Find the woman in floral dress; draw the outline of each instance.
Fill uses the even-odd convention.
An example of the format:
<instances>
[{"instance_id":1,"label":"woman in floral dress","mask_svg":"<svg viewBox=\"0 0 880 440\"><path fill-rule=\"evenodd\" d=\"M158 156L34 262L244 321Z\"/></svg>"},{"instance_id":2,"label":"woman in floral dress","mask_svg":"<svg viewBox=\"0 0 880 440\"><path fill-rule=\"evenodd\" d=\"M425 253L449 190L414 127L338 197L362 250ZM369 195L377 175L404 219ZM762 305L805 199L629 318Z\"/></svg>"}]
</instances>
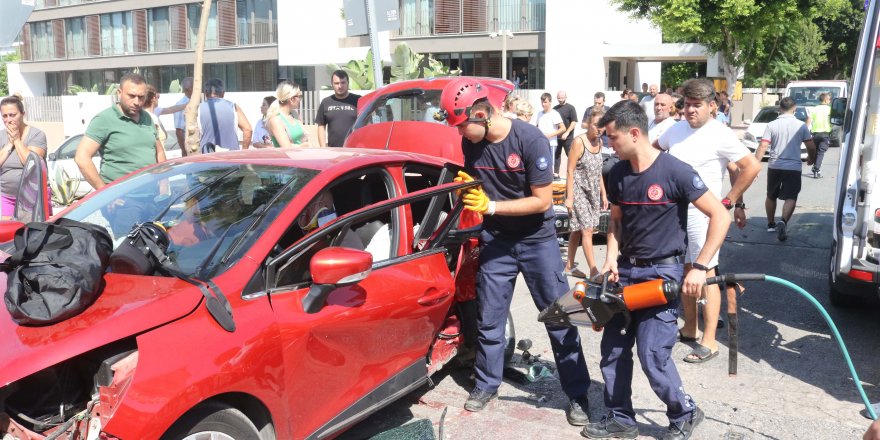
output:
<instances>
[{"instance_id":1,"label":"woman in floral dress","mask_svg":"<svg viewBox=\"0 0 880 440\"><path fill-rule=\"evenodd\" d=\"M592 243L593 229L599 225L600 209L609 209L602 174L602 143L597 122L605 113L601 111L595 111L591 114L587 132L574 139L568 158L565 205L568 209L570 216L570 231L566 269L566 273L576 277L586 278L598 274ZM578 244L581 244L589 267L589 275L575 268L575 258Z\"/></svg>"}]
</instances>

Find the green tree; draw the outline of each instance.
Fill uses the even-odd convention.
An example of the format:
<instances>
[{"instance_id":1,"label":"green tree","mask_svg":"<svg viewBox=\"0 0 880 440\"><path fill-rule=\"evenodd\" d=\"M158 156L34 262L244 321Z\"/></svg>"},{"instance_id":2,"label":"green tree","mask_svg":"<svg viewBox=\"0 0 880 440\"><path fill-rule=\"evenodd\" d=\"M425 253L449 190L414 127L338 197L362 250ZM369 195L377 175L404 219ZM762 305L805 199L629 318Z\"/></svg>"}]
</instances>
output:
<instances>
[{"instance_id":1,"label":"green tree","mask_svg":"<svg viewBox=\"0 0 880 440\"><path fill-rule=\"evenodd\" d=\"M864 0L850 0L849 5L842 10L836 17L832 16L819 15L815 21L822 34L824 40L828 45L826 52L827 58L809 77L813 79L848 79L851 74L856 53L859 35L865 21Z\"/></svg>"},{"instance_id":2,"label":"green tree","mask_svg":"<svg viewBox=\"0 0 880 440\"><path fill-rule=\"evenodd\" d=\"M7 63L20 61L20 56L16 53L6 55L0 56L0 97L8 96L10 92L8 84Z\"/></svg>"},{"instance_id":3,"label":"green tree","mask_svg":"<svg viewBox=\"0 0 880 440\"><path fill-rule=\"evenodd\" d=\"M721 67L728 85L728 92L732 94L739 73L749 65L761 62L767 63L774 52L773 43L793 32L803 31L804 19L809 21L818 16L836 18L845 7L849 7L850 0L613 0L620 10L629 13L638 18L646 18L661 29L665 41L678 42L695 42L706 46L710 53L719 53L723 62Z\"/></svg>"}]
</instances>

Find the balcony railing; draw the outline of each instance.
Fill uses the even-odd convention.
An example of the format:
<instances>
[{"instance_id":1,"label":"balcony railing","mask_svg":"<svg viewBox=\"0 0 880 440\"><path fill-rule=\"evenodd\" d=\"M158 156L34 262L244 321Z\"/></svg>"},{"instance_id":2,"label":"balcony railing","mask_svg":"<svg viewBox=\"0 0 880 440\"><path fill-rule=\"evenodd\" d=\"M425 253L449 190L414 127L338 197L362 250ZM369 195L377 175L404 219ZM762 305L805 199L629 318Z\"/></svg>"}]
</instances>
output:
<instances>
[{"instance_id":1,"label":"balcony railing","mask_svg":"<svg viewBox=\"0 0 880 440\"><path fill-rule=\"evenodd\" d=\"M500 30L509 30L513 32L527 32L544 31L546 23L546 0L402 0L400 12L401 18L401 29L395 33L397 37L440 36L475 34L496 32Z\"/></svg>"}]
</instances>

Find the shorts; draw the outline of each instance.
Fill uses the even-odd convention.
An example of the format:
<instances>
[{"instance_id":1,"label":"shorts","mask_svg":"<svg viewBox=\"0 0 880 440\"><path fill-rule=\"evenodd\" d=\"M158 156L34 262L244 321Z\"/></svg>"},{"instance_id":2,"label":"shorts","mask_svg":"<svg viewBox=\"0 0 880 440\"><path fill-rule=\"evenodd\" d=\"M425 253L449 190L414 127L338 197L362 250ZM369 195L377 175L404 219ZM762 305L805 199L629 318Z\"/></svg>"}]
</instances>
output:
<instances>
[{"instance_id":1,"label":"shorts","mask_svg":"<svg viewBox=\"0 0 880 440\"><path fill-rule=\"evenodd\" d=\"M6 218L12 218L14 214L15 209L16 197L6 194L2 194L0 197L0 205L3 205L0 208L0 215Z\"/></svg>"},{"instance_id":2,"label":"shorts","mask_svg":"<svg viewBox=\"0 0 880 440\"><path fill-rule=\"evenodd\" d=\"M767 178L767 199L796 200L801 188L801 170L783 170L769 168Z\"/></svg>"},{"instance_id":3,"label":"shorts","mask_svg":"<svg viewBox=\"0 0 880 440\"><path fill-rule=\"evenodd\" d=\"M709 221L709 217L698 210L693 208L688 208L688 214L687 225L688 247L685 263L690 264L694 262L705 244L708 230ZM719 252L716 252L706 266L712 268L718 265L719 257Z\"/></svg>"}]
</instances>

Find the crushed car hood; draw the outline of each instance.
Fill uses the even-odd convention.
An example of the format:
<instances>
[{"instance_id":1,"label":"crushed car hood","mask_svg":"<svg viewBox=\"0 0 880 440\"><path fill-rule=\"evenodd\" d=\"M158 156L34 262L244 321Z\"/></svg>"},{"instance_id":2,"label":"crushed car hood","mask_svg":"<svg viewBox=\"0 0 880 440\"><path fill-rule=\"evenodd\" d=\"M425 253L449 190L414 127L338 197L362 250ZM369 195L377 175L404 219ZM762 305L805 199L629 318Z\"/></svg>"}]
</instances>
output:
<instances>
[{"instance_id":1,"label":"crushed car hood","mask_svg":"<svg viewBox=\"0 0 880 440\"><path fill-rule=\"evenodd\" d=\"M189 284L176 278L151 277L127 275L107 274L105 288L96 301L82 313L59 323L42 327L20 326L14 322L5 307L0 308L0 387L90 350L161 325L189 314L198 306L203 297L197 289ZM6 286L7 274L0 271L0 286Z\"/></svg>"}]
</instances>

